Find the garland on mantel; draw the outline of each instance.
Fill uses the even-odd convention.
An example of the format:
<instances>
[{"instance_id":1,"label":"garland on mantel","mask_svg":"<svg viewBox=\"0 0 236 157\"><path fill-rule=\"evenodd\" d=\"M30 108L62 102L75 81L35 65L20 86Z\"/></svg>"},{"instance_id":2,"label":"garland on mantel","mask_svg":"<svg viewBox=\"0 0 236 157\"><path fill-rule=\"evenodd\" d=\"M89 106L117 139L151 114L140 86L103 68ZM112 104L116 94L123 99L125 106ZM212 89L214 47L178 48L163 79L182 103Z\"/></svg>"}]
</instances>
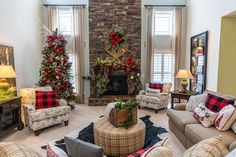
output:
<instances>
[{"instance_id":1,"label":"garland on mantel","mask_svg":"<svg viewBox=\"0 0 236 157\"><path fill-rule=\"evenodd\" d=\"M90 70L90 75L82 78L89 80L90 80L91 90L92 88L91 95L93 97L100 97L104 95L108 89L108 86L109 80L108 76L110 72L122 72L126 73L128 77L127 81L128 85L128 95L137 94L141 88L140 76L140 72L139 63L131 56L130 56L126 58L125 57L121 60L118 60L112 57L101 58L97 58L95 62L95 63Z\"/></svg>"}]
</instances>

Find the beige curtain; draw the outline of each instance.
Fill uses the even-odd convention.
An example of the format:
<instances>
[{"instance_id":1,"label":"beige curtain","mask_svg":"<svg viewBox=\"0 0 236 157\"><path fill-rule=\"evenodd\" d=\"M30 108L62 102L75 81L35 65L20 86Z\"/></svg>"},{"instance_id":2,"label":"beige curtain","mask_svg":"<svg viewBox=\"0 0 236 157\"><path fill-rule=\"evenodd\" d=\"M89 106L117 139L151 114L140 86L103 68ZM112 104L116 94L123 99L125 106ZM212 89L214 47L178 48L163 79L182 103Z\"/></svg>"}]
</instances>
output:
<instances>
[{"instance_id":1,"label":"beige curtain","mask_svg":"<svg viewBox=\"0 0 236 157\"><path fill-rule=\"evenodd\" d=\"M48 6L48 26L51 31L55 31L56 29L57 27L58 29L59 23L59 10L58 8L60 7L56 6Z\"/></svg>"},{"instance_id":2,"label":"beige curtain","mask_svg":"<svg viewBox=\"0 0 236 157\"><path fill-rule=\"evenodd\" d=\"M84 103L84 85L82 77L84 74L84 64L83 60L84 56L84 52L83 41L84 41L83 36L84 15L84 10L82 6L73 6L73 44L73 52L76 53L77 59L76 64L77 62L76 69L77 67L76 71L78 71L78 74L76 75L77 79L74 80L76 80L80 83L78 85L79 97L80 103Z\"/></svg>"},{"instance_id":3,"label":"beige curtain","mask_svg":"<svg viewBox=\"0 0 236 157\"><path fill-rule=\"evenodd\" d=\"M174 25L173 23L175 30L173 36L173 44L172 48L174 53L174 77L177 74L180 67L181 50L182 51L183 51L181 47L182 43L181 44L182 40L183 22L183 8L181 7L177 7L175 8L175 12ZM174 89L181 89L179 88L180 84L180 81L177 79L175 79L174 84Z\"/></svg>"},{"instance_id":4,"label":"beige curtain","mask_svg":"<svg viewBox=\"0 0 236 157\"><path fill-rule=\"evenodd\" d=\"M153 45L153 20L154 8L152 7L147 7L146 11L147 27L147 53L146 70L146 83L147 83L151 82L152 74L153 58L153 50L154 52Z\"/></svg>"}]
</instances>

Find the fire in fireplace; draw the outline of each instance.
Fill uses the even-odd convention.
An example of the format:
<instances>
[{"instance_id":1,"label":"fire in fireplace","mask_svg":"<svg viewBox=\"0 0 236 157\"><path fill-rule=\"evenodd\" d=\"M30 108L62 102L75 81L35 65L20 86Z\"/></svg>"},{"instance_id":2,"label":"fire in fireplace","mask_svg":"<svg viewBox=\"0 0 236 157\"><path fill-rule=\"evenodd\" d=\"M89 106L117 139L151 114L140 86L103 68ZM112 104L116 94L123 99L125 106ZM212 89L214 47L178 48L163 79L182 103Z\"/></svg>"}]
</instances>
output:
<instances>
[{"instance_id":1,"label":"fire in fireplace","mask_svg":"<svg viewBox=\"0 0 236 157\"><path fill-rule=\"evenodd\" d=\"M127 75L109 75L108 77L110 82L109 81L108 87L108 91L104 94L107 95L128 95L128 88L127 79Z\"/></svg>"}]
</instances>

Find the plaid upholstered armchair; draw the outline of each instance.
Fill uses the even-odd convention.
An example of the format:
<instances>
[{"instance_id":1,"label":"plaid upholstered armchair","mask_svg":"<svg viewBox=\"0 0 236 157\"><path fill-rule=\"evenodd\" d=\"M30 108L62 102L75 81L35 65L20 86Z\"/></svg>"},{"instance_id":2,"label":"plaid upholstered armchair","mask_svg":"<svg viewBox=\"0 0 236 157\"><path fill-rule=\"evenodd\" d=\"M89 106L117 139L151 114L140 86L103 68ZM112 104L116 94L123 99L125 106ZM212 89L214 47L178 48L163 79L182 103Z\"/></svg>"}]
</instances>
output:
<instances>
[{"instance_id":1,"label":"plaid upholstered armchair","mask_svg":"<svg viewBox=\"0 0 236 157\"><path fill-rule=\"evenodd\" d=\"M39 87L37 88L31 88L21 89L20 91L20 95L22 98L22 120L25 125L35 132L35 136L38 136L41 130L44 128L58 124L62 122L64 122L66 126L68 125L69 115L71 109L67 104L65 100L58 100L59 104L59 106L55 107L40 109L36 109L35 105L36 97L36 91L43 91L45 92L52 91L52 87Z\"/></svg>"},{"instance_id":2,"label":"plaid upholstered armchair","mask_svg":"<svg viewBox=\"0 0 236 157\"><path fill-rule=\"evenodd\" d=\"M150 109L155 109L156 114L157 113L159 109L167 108L168 104L169 93L172 87L172 84L170 83L166 83L162 85L161 89L154 89L150 88L150 84L148 82L146 85L146 90L142 90L138 93L140 94L136 96L137 101L138 99L139 104L139 108L143 107L152 108Z\"/></svg>"}]
</instances>

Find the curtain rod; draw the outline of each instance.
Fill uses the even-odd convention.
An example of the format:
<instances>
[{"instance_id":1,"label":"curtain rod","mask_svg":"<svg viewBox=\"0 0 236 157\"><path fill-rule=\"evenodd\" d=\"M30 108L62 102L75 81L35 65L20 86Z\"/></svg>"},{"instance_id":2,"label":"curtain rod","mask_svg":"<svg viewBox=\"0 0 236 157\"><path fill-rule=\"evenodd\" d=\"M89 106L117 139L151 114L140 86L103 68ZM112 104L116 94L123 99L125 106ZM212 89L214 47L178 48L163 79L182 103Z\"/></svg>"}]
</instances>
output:
<instances>
[{"instance_id":1,"label":"curtain rod","mask_svg":"<svg viewBox=\"0 0 236 157\"><path fill-rule=\"evenodd\" d=\"M46 7L51 6L83 6L84 9L86 6L86 4L44 4L42 5Z\"/></svg>"},{"instance_id":2,"label":"curtain rod","mask_svg":"<svg viewBox=\"0 0 236 157\"><path fill-rule=\"evenodd\" d=\"M146 7L186 7L186 5L143 5Z\"/></svg>"}]
</instances>

